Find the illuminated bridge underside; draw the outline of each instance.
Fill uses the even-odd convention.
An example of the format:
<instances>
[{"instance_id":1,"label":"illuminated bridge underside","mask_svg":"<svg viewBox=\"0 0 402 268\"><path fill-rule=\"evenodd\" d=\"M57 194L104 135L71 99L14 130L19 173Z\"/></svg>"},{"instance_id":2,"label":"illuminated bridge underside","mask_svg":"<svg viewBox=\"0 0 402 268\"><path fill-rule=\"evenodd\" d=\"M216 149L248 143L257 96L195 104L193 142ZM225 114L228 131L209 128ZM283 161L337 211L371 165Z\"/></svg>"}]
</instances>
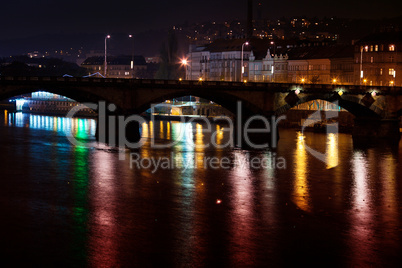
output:
<instances>
[{"instance_id":1,"label":"illuminated bridge underside","mask_svg":"<svg viewBox=\"0 0 402 268\"><path fill-rule=\"evenodd\" d=\"M0 77L0 99L6 99L18 95L42 90L68 97L82 103L104 101L115 104L118 108L117 113L123 115L139 114L150 108L151 104L159 103L169 99L190 95L197 96L216 102L237 115L237 102L242 101L242 117L246 118L252 115L258 114L268 117L282 115L296 105L313 100L320 99L332 102L337 102L339 106L347 110L356 116L356 125L360 130L354 133L358 136L366 135L373 137L380 137L399 136L398 118L402 112L402 87L344 86L343 85L299 84L265 83L251 83L208 81L199 82L195 81L151 80L124 79L73 78L51 77Z\"/></svg>"}]
</instances>

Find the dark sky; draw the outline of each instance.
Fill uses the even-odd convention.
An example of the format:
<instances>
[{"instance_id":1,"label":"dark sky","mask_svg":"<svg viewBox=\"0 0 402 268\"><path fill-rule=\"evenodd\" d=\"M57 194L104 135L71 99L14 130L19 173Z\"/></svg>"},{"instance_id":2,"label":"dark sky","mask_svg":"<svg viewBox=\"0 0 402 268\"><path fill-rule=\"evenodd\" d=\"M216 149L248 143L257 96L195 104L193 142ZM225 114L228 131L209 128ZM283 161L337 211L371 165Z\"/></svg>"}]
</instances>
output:
<instances>
[{"instance_id":1,"label":"dark sky","mask_svg":"<svg viewBox=\"0 0 402 268\"><path fill-rule=\"evenodd\" d=\"M72 0L68 1L52 0L15 0L9 1L3 0L0 6L0 39L6 39L48 33L119 33L139 32L150 29L157 29L187 21L192 22L196 21L200 22L212 20L222 21L236 18L245 19L246 15L246 0L148 0L144 1L102 0L95 1L89 0ZM322 17L329 16L356 18L371 18L394 17L402 15L402 0L377 1L369 0L365 1L343 0L334 1L322 0L291 1L287 0L266 1L260 1L263 5L263 16L269 18L275 18L283 16L305 15Z\"/></svg>"}]
</instances>

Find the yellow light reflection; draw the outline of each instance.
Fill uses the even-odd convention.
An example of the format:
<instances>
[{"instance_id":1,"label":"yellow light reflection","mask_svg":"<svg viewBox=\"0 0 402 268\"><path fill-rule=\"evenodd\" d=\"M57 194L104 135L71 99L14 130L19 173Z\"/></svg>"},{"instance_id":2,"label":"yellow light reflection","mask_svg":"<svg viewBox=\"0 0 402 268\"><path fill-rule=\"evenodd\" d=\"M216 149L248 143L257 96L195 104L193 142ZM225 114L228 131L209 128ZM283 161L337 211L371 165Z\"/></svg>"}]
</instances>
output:
<instances>
[{"instance_id":1,"label":"yellow light reflection","mask_svg":"<svg viewBox=\"0 0 402 268\"><path fill-rule=\"evenodd\" d=\"M58 131L58 127L57 129L58 124L57 123L58 119L59 118L55 117L53 119L53 131L56 132Z\"/></svg>"},{"instance_id":2,"label":"yellow light reflection","mask_svg":"<svg viewBox=\"0 0 402 268\"><path fill-rule=\"evenodd\" d=\"M149 123L149 127L150 137L148 138L154 138L154 125L153 121L150 121Z\"/></svg>"},{"instance_id":3,"label":"yellow light reflection","mask_svg":"<svg viewBox=\"0 0 402 268\"><path fill-rule=\"evenodd\" d=\"M221 128L218 124L216 127L216 143L217 145L221 145L222 144L223 136L223 128Z\"/></svg>"},{"instance_id":4,"label":"yellow light reflection","mask_svg":"<svg viewBox=\"0 0 402 268\"><path fill-rule=\"evenodd\" d=\"M301 209L310 213L311 209L309 191L307 181L307 170L308 166L307 159L307 153L305 149L304 138L303 133L298 133L296 150L294 155L295 169L295 178L294 187L293 202Z\"/></svg>"},{"instance_id":5,"label":"yellow light reflection","mask_svg":"<svg viewBox=\"0 0 402 268\"><path fill-rule=\"evenodd\" d=\"M5 125L8 125L8 111L6 110L4 110L4 115Z\"/></svg>"},{"instance_id":6,"label":"yellow light reflection","mask_svg":"<svg viewBox=\"0 0 402 268\"><path fill-rule=\"evenodd\" d=\"M339 158L338 153L339 153L338 148L338 135L337 135L333 133L329 133L327 137L327 153L326 151L327 158L327 169L330 169L335 167L338 166L339 162Z\"/></svg>"},{"instance_id":7,"label":"yellow light reflection","mask_svg":"<svg viewBox=\"0 0 402 268\"><path fill-rule=\"evenodd\" d=\"M201 124L196 124L195 144L196 158L196 167L199 168L203 168L204 162L204 147L205 149L203 138L203 128Z\"/></svg>"},{"instance_id":8,"label":"yellow light reflection","mask_svg":"<svg viewBox=\"0 0 402 268\"><path fill-rule=\"evenodd\" d=\"M203 136L203 128L201 124L196 124L196 132L195 139L196 137L195 143L196 149L198 152L201 148L203 152L204 147Z\"/></svg>"},{"instance_id":9,"label":"yellow light reflection","mask_svg":"<svg viewBox=\"0 0 402 268\"><path fill-rule=\"evenodd\" d=\"M159 134L160 139L164 139L164 125L163 121L160 121L160 125L159 130L160 133Z\"/></svg>"},{"instance_id":10,"label":"yellow light reflection","mask_svg":"<svg viewBox=\"0 0 402 268\"><path fill-rule=\"evenodd\" d=\"M169 141L171 138L171 123L169 122L167 122L167 128L166 137Z\"/></svg>"},{"instance_id":11,"label":"yellow light reflection","mask_svg":"<svg viewBox=\"0 0 402 268\"><path fill-rule=\"evenodd\" d=\"M149 138L149 133L148 124L144 122L142 125L142 137L147 138Z\"/></svg>"}]
</instances>

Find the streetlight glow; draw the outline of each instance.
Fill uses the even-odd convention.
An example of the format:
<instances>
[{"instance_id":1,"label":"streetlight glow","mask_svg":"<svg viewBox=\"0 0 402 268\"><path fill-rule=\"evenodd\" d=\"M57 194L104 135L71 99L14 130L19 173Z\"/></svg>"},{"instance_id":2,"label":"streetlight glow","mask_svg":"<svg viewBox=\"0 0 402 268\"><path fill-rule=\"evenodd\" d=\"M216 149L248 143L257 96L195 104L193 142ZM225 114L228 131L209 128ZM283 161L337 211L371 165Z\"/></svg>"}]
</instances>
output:
<instances>
[{"instance_id":1,"label":"streetlight glow","mask_svg":"<svg viewBox=\"0 0 402 268\"><path fill-rule=\"evenodd\" d=\"M246 42L242 44L241 57L241 81L243 81L244 69L244 48L245 44L247 47L249 44L249 42Z\"/></svg>"},{"instance_id":2,"label":"streetlight glow","mask_svg":"<svg viewBox=\"0 0 402 268\"><path fill-rule=\"evenodd\" d=\"M104 64L104 76L107 77L107 39L109 39L112 37L109 35L108 34L105 38L105 49Z\"/></svg>"}]
</instances>

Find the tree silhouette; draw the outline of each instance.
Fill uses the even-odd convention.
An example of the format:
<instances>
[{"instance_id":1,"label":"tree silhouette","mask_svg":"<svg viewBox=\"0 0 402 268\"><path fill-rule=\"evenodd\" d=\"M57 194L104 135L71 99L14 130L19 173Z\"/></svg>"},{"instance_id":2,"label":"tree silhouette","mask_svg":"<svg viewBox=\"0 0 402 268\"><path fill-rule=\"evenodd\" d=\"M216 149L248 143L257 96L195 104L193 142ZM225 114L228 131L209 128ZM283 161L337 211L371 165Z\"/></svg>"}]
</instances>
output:
<instances>
[{"instance_id":1,"label":"tree silhouette","mask_svg":"<svg viewBox=\"0 0 402 268\"><path fill-rule=\"evenodd\" d=\"M178 50L178 45L177 38L174 31L170 29L168 36L167 43L163 43L160 53L161 61L159 69L154 77L157 79L165 79L169 80L178 79L178 68L179 68L177 52Z\"/></svg>"}]
</instances>

